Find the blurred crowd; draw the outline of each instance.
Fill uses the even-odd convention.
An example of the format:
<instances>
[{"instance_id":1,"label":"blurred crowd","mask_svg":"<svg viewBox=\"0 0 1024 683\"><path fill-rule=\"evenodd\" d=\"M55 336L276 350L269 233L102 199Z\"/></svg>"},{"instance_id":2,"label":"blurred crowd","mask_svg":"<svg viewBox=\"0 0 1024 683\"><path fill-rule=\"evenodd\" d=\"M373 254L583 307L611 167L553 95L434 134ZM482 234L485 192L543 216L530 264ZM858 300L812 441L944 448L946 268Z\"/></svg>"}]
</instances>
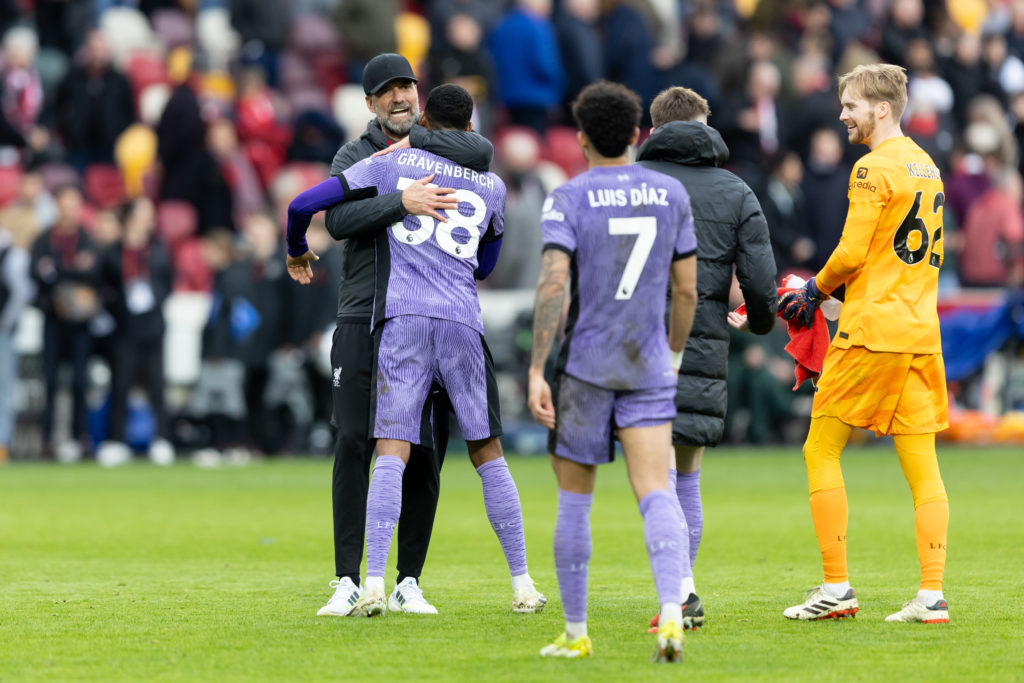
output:
<instances>
[{"instance_id":1,"label":"blurred crowd","mask_svg":"<svg viewBox=\"0 0 1024 683\"><path fill-rule=\"evenodd\" d=\"M668 85L686 85L706 97L731 154L728 166L756 191L768 220L779 271L806 275L821 267L842 233L851 163L867 149L846 144L834 77L863 62L888 61L908 68L910 98L902 127L935 158L946 182L942 288L949 293L962 287L1019 288L1024 280L1024 0L150 0L0 0L0 459L12 445L15 407L33 413L18 385L15 331L26 305L42 312L40 362L21 371L38 374L46 395L37 401L38 450L44 457L76 458L107 442L113 462L131 455L135 393L144 392L150 421L139 440L157 461L169 459L175 446L235 453L328 449L329 369L316 360L333 324L340 256L321 225L314 223L309 240L321 257L313 287L300 290L285 275L280 233L288 200L324 177L337 147L361 133L369 117L360 83L362 68L375 54L398 51L415 64L422 92L442 82L457 82L474 94L476 128L495 142L495 167L508 185L507 235L499 265L484 286L493 290L533 288L539 267L541 205L547 191L585 168L567 107L582 87L602 77L623 82L649 101ZM730 376L735 406L729 437L739 441L780 441L807 395L790 393L791 367L780 350L785 339L735 339ZM173 293L205 293L200 373L183 394L164 382L165 303ZM500 363L513 390L528 350L528 315L505 315ZM71 388L68 426L55 425L62 385ZM107 376L88 371L97 358L110 370ZM503 405L512 418L522 406Z\"/></svg>"}]
</instances>

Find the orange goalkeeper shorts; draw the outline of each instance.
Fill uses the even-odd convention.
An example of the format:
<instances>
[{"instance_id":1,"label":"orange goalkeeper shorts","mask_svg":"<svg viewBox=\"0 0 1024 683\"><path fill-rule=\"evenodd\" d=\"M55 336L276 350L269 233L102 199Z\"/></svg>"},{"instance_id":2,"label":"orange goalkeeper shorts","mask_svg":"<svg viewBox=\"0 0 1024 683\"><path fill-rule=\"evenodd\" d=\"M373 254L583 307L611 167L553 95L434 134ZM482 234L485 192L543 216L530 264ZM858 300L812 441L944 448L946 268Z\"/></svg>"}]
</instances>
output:
<instances>
[{"instance_id":1,"label":"orange goalkeeper shorts","mask_svg":"<svg viewBox=\"0 0 1024 683\"><path fill-rule=\"evenodd\" d=\"M942 354L922 354L874 352L860 346L843 349L831 345L826 354L813 403L812 417L831 416L853 426L869 429L879 435L934 433L948 428L948 403Z\"/></svg>"}]
</instances>

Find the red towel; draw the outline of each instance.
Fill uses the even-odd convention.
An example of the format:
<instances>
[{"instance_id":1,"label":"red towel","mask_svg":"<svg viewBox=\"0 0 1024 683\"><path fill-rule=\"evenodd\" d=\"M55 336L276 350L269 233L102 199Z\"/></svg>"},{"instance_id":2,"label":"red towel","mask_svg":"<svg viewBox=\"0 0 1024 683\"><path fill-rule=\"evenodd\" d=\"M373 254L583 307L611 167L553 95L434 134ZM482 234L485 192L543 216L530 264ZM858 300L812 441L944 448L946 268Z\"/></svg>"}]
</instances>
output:
<instances>
[{"instance_id":1,"label":"red towel","mask_svg":"<svg viewBox=\"0 0 1024 683\"><path fill-rule=\"evenodd\" d=\"M809 328L798 327L791 321L785 321L790 341L784 349L795 359L795 379L794 392L806 379L815 379L820 375L824 358L830 342L826 321L821 309L815 309L813 326ZM788 279L777 290L777 296L781 298L784 294L801 288L787 287ZM736 309L737 313L745 315L746 310L745 303Z\"/></svg>"}]
</instances>

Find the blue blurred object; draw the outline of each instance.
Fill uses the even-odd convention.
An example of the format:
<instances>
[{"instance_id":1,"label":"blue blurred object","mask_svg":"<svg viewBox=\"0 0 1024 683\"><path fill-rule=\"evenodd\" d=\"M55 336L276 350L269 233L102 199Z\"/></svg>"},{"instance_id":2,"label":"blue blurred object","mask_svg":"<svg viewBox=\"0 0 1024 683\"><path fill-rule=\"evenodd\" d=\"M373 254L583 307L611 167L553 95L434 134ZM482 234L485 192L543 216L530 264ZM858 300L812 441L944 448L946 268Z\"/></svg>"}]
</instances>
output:
<instances>
[{"instance_id":1,"label":"blue blurred object","mask_svg":"<svg viewBox=\"0 0 1024 683\"><path fill-rule=\"evenodd\" d=\"M1006 299L1001 304L983 312L973 311L953 312L940 317L943 356L945 364L947 381L957 381L969 376L983 366L987 356L1001 348L1010 338L1024 339L1024 297L1018 295Z\"/></svg>"},{"instance_id":2,"label":"blue blurred object","mask_svg":"<svg viewBox=\"0 0 1024 683\"><path fill-rule=\"evenodd\" d=\"M244 341L261 325L262 317L258 310L244 297L239 297L232 302L230 317L230 323L232 338L236 341Z\"/></svg>"}]
</instances>

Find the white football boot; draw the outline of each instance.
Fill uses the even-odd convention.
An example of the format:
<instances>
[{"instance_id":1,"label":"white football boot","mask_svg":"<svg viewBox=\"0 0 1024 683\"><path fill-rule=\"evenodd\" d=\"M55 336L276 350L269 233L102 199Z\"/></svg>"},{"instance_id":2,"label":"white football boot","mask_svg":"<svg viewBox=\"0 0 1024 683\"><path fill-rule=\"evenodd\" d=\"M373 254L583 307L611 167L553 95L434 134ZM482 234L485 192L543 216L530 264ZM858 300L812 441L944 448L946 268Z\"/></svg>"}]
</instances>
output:
<instances>
[{"instance_id":1,"label":"white football boot","mask_svg":"<svg viewBox=\"0 0 1024 683\"><path fill-rule=\"evenodd\" d=\"M513 589L513 612L518 613L537 613L541 612L545 605L547 600L545 596L538 591L533 584L532 580L528 576L522 584Z\"/></svg>"},{"instance_id":2,"label":"white football boot","mask_svg":"<svg viewBox=\"0 0 1024 683\"><path fill-rule=\"evenodd\" d=\"M368 617L382 616L387 611L387 598L384 591L383 577L366 577L360 596L353 606L351 616Z\"/></svg>"},{"instance_id":3,"label":"white football boot","mask_svg":"<svg viewBox=\"0 0 1024 683\"><path fill-rule=\"evenodd\" d=\"M948 605L945 599L940 599L930 606L918 596L904 604L902 609L898 612L885 617L885 622L912 622L929 624L948 623L949 619Z\"/></svg>"},{"instance_id":4,"label":"white football boot","mask_svg":"<svg viewBox=\"0 0 1024 683\"><path fill-rule=\"evenodd\" d=\"M388 598L387 609L392 612L401 612L413 614L437 614L438 610L425 599L416 579L412 577L406 577L402 582L398 584Z\"/></svg>"},{"instance_id":5,"label":"white football boot","mask_svg":"<svg viewBox=\"0 0 1024 683\"><path fill-rule=\"evenodd\" d=\"M855 616L859 609L854 590L851 587L843 597L837 598L825 590L823 586L819 585L807 592L803 603L785 609L783 613L787 619L802 620L838 619Z\"/></svg>"},{"instance_id":6,"label":"white football boot","mask_svg":"<svg viewBox=\"0 0 1024 683\"><path fill-rule=\"evenodd\" d=\"M326 604L317 612L317 616L352 616L355 604L360 599L360 588L347 576L340 579L331 581L330 586L336 590Z\"/></svg>"}]
</instances>

